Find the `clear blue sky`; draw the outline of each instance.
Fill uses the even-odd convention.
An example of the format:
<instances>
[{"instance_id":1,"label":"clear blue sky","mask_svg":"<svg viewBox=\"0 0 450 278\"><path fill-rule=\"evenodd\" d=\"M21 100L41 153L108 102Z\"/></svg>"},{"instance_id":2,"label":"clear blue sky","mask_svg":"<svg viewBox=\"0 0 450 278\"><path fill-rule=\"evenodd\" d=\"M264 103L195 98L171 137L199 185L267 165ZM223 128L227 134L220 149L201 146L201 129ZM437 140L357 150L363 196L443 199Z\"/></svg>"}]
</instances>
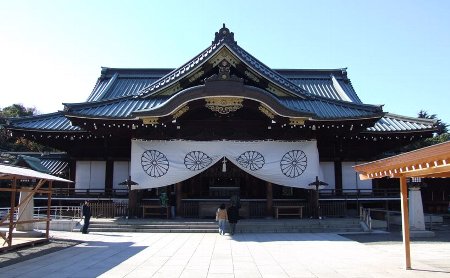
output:
<instances>
[{"instance_id":1,"label":"clear blue sky","mask_svg":"<svg viewBox=\"0 0 450 278\"><path fill-rule=\"evenodd\" d=\"M268 66L274 68L326 69L347 67L351 81L361 99L368 104L384 104L384 111L414 117L422 109L450 124L449 96L450 70L450 1L439 0L351 1L341 0L293 1L245 1L241 0L213 1L206 0L176 1L80 1L58 0L20 1L0 0L0 108L16 103L35 108L43 114L63 109L62 103L82 102L87 98L100 74L101 67L158 68L178 67L208 47L223 23L234 33L238 44Z\"/></svg>"}]
</instances>

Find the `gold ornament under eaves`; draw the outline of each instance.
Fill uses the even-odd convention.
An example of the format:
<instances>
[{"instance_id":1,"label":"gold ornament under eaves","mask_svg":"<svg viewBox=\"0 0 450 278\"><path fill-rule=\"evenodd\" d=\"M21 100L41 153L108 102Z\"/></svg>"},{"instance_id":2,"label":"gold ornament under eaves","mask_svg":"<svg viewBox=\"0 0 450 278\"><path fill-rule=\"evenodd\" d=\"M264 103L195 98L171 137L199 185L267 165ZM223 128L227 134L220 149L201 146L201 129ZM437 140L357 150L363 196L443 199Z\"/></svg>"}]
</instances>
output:
<instances>
[{"instance_id":1,"label":"gold ornament under eaves","mask_svg":"<svg viewBox=\"0 0 450 278\"><path fill-rule=\"evenodd\" d=\"M189 106L186 105L182 107L176 111L173 115L173 119L177 119L178 118L182 115L189 110Z\"/></svg>"},{"instance_id":2,"label":"gold ornament under eaves","mask_svg":"<svg viewBox=\"0 0 450 278\"><path fill-rule=\"evenodd\" d=\"M243 107L243 99L241 98L229 97L212 97L214 98L209 98L205 99L206 102L205 107L206 107L212 111L217 112L221 114L227 114L231 112L234 112Z\"/></svg>"},{"instance_id":3,"label":"gold ornament under eaves","mask_svg":"<svg viewBox=\"0 0 450 278\"><path fill-rule=\"evenodd\" d=\"M141 118L143 122L143 124L147 125L154 124L158 124L158 117L145 117Z\"/></svg>"},{"instance_id":4,"label":"gold ornament under eaves","mask_svg":"<svg viewBox=\"0 0 450 278\"><path fill-rule=\"evenodd\" d=\"M293 126L300 125L304 125L305 121L306 119L307 121L307 118L303 118L299 117L301 118L289 118L289 125L295 125Z\"/></svg>"},{"instance_id":5,"label":"gold ornament under eaves","mask_svg":"<svg viewBox=\"0 0 450 278\"><path fill-rule=\"evenodd\" d=\"M275 116L270 109L262 105L261 104L258 108L261 112L271 119L274 119Z\"/></svg>"}]
</instances>

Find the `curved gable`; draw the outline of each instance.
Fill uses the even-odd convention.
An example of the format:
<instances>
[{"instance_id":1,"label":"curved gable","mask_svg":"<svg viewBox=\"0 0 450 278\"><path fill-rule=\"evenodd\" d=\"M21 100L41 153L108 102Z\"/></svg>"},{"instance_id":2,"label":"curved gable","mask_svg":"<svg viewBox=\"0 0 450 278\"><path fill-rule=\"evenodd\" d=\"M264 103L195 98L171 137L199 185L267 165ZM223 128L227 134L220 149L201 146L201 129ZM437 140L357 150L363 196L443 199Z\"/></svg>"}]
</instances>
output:
<instances>
[{"instance_id":1,"label":"curved gable","mask_svg":"<svg viewBox=\"0 0 450 278\"><path fill-rule=\"evenodd\" d=\"M234 39L234 34L227 29L224 25L216 34L215 39L210 46L185 64L162 77L157 81L142 90L139 94L140 97L146 98L158 95L173 95L184 89L202 84L205 79L219 72L221 63L225 62L230 65L230 74L242 78L245 84L254 86L267 91L279 97L292 97L307 98L309 93L286 78L282 75L268 67L237 45L237 43Z\"/></svg>"}]
</instances>

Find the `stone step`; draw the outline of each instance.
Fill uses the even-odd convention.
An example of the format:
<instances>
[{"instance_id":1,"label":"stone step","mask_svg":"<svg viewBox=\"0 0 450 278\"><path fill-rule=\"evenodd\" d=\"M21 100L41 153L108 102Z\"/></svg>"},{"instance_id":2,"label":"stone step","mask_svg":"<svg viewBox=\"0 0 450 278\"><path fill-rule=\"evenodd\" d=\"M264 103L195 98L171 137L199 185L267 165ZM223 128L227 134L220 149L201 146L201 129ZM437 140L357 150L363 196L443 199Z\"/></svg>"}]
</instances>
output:
<instances>
[{"instance_id":1,"label":"stone step","mask_svg":"<svg viewBox=\"0 0 450 278\"><path fill-rule=\"evenodd\" d=\"M350 218L346 219L270 219L250 219L240 220L235 231L238 233L288 233L294 232L299 233L314 233L335 232L339 233L350 232L361 232L362 230L358 219ZM197 219L175 220L131 219L94 219L90 225L89 230L93 232L131 232L154 233L187 233L217 233L217 222L210 220Z\"/></svg>"},{"instance_id":2,"label":"stone step","mask_svg":"<svg viewBox=\"0 0 450 278\"><path fill-rule=\"evenodd\" d=\"M269 229L271 228L263 229L242 229L236 228L236 233L352 233L361 232L361 228L353 228L331 229L316 229L312 228L308 229L300 229L296 228L288 229ZM218 228L208 229L198 229L194 228L188 229L137 229L130 228L128 229L108 228L106 229L102 228L90 228L89 231L92 232L120 232L127 233L125 232L144 233L218 233Z\"/></svg>"}]
</instances>

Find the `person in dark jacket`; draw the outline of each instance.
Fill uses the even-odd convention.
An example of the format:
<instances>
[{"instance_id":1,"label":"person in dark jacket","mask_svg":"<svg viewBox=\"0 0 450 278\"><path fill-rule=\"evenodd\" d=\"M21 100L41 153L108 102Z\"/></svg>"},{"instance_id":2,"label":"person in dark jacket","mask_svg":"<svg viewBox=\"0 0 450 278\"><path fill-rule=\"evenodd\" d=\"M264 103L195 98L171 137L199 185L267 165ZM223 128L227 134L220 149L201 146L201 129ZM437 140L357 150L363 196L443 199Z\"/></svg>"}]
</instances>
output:
<instances>
[{"instance_id":1,"label":"person in dark jacket","mask_svg":"<svg viewBox=\"0 0 450 278\"><path fill-rule=\"evenodd\" d=\"M88 232L89 222L90 224L91 210L88 201L85 201L82 208L82 212L84 219L84 224L82 229L82 233L85 234L89 233Z\"/></svg>"},{"instance_id":2,"label":"person in dark jacket","mask_svg":"<svg viewBox=\"0 0 450 278\"><path fill-rule=\"evenodd\" d=\"M236 225L239 219L239 210L237 206L233 203L232 203L230 207L227 210L229 226L230 226L230 235L232 235L235 233Z\"/></svg>"}]
</instances>

